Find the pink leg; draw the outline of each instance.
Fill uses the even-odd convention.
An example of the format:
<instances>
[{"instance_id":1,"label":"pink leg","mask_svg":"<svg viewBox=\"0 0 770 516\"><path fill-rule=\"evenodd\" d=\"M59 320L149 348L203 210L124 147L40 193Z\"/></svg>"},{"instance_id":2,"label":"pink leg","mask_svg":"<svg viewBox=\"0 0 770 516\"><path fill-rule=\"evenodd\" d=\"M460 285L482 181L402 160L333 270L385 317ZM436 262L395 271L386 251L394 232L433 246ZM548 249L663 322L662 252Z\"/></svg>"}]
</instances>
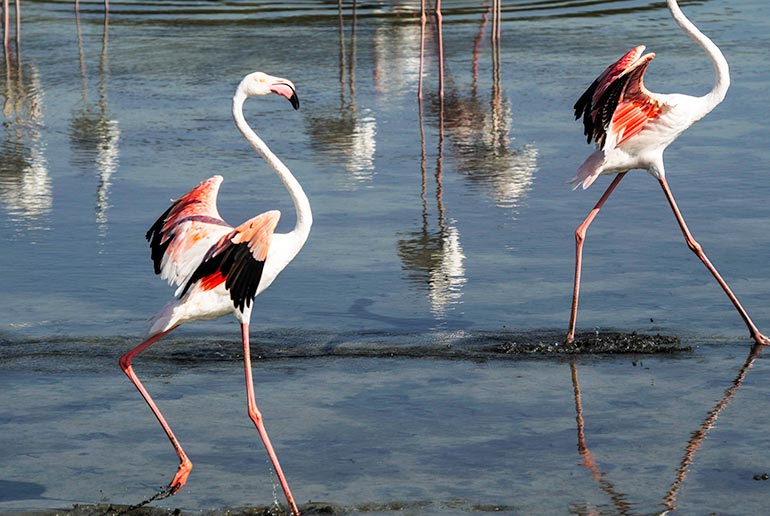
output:
<instances>
[{"instance_id":1,"label":"pink leg","mask_svg":"<svg viewBox=\"0 0 770 516\"><path fill-rule=\"evenodd\" d=\"M9 45L9 34L10 26L9 28L10 21L9 4L9 0L2 0L2 14L3 36L3 46L7 49Z\"/></svg>"},{"instance_id":2,"label":"pink leg","mask_svg":"<svg viewBox=\"0 0 770 516\"><path fill-rule=\"evenodd\" d=\"M250 419L254 422L266 449L280 482L286 497L288 504L293 515L299 516L300 512L295 502L288 485L263 423L262 415L256 404L253 383L251 364L249 338L249 327L247 323L242 323L242 333L244 352L244 361L247 395L248 411Z\"/></svg>"},{"instance_id":3,"label":"pink leg","mask_svg":"<svg viewBox=\"0 0 770 516\"><path fill-rule=\"evenodd\" d=\"M186 455L180 444L162 414L141 382L133 370L131 363L133 358L173 330L167 330L167 331L154 335L139 345L122 356L119 361L122 369L139 391L161 425L172 444L180 460L180 464L176 474L168 487L168 495L172 495L182 488L186 482L192 468L192 464Z\"/></svg>"},{"instance_id":4,"label":"pink leg","mask_svg":"<svg viewBox=\"0 0 770 516\"><path fill-rule=\"evenodd\" d=\"M20 0L15 0L15 13L16 29L15 33L16 39L16 46L17 58L19 58L21 51L20 47L21 43L21 19L20 4Z\"/></svg>"},{"instance_id":5,"label":"pink leg","mask_svg":"<svg viewBox=\"0 0 770 516\"><path fill-rule=\"evenodd\" d=\"M717 281L740 314L749 330L751 336L757 344L767 345L770 344L770 340L759 331L750 318L736 297L702 250L700 244L694 239L687 226L679 210L665 178L659 180L668 201L674 213L688 246L698 257L704 264Z\"/></svg>"},{"instance_id":6,"label":"pink leg","mask_svg":"<svg viewBox=\"0 0 770 516\"><path fill-rule=\"evenodd\" d=\"M625 176L626 172L622 172L617 175L608 188L583 222L576 230L575 234L576 240L576 252L575 275L572 305L571 313L568 332L565 339L565 345L574 341L579 292L582 267L582 250L587 230L590 225L607 199L621 180Z\"/></svg>"},{"instance_id":7,"label":"pink leg","mask_svg":"<svg viewBox=\"0 0 770 516\"><path fill-rule=\"evenodd\" d=\"M493 0L493 28L491 37L493 41L499 42L501 34L501 0Z\"/></svg>"},{"instance_id":8,"label":"pink leg","mask_svg":"<svg viewBox=\"0 0 770 516\"><path fill-rule=\"evenodd\" d=\"M422 100L422 91L424 63L424 51L425 33L426 21L427 23L425 8L425 0L421 0L421 16L420 20L421 24L420 43L419 72L418 70L418 98Z\"/></svg>"},{"instance_id":9,"label":"pink leg","mask_svg":"<svg viewBox=\"0 0 770 516\"><path fill-rule=\"evenodd\" d=\"M442 23L443 17L441 11L441 0L436 0L435 10L435 14L437 22L438 36L439 64L439 94L442 99L444 96L444 65L443 42L443 34Z\"/></svg>"}]
</instances>

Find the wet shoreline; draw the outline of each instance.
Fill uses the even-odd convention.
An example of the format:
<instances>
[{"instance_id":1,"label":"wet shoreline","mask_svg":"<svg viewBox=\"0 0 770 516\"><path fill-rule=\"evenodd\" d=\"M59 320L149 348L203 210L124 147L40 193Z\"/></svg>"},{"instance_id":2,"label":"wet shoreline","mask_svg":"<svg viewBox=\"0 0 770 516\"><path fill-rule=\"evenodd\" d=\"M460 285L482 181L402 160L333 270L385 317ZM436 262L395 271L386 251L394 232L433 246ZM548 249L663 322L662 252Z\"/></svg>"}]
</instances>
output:
<instances>
[{"instance_id":1,"label":"wet shoreline","mask_svg":"<svg viewBox=\"0 0 770 516\"><path fill-rule=\"evenodd\" d=\"M477 349L492 348L500 343L469 335L464 357L456 357L459 338L440 356L418 356L423 341L397 355L364 339L355 346L346 338L335 356L283 347L253 362L258 403L298 501L311 514L466 514L470 512L496 512L505 514L562 513L594 509L614 514L633 514L679 507L697 513L720 507L747 513L764 505L769 484L760 480L770 461L763 428L769 417L755 407L765 398L763 385L770 380L770 366L760 349L735 343L685 339L673 353L661 338L663 353L525 354L479 353ZM53 352L0 359L0 386L9 399L0 416L7 431L0 440L5 462L15 466L5 478L0 513L39 515L62 513L95 515L124 510L156 493L175 469L175 456L155 419L114 362L120 350L103 346L86 367L84 355L59 361ZM135 362L135 368L168 417L195 465L188 484L175 495L130 514L275 514L275 479L245 412L241 363L234 342L180 339ZM725 483L742 492L739 500L728 490L713 490L713 482ZM634 334L622 334L618 342L628 342ZM527 338L543 339L538 331ZM216 351L201 354L207 345Z\"/></svg>"}]
</instances>

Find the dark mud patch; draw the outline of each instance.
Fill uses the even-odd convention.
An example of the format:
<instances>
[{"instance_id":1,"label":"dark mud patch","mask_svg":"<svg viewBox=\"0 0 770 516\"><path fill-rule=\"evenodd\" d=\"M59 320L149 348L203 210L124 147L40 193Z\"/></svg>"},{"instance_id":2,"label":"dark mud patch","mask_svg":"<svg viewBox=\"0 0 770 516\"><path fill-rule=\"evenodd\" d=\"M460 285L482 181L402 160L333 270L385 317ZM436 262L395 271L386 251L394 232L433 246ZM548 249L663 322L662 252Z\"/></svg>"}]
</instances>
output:
<instances>
[{"instance_id":1,"label":"dark mud patch","mask_svg":"<svg viewBox=\"0 0 770 516\"><path fill-rule=\"evenodd\" d=\"M422 358L456 360L498 360L532 358L544 359L574 355L672 354L692 351L692 346L682 344L677 336L616 331L579 333L572 344L563 344L564 332L552 330L532 331L455 331L422 333L372 332L338 333L288 330L283 331L255 333L252 338L252 357L256 360L279 360L325 358ZM97 338L58 337L48 339L0 341L0 367L81 370L114 367L119 356L135 346L142 339L125 337ZM142 354L141 361L196 367L215 362L230 362L242 360L240 340L224 340L217 336L198 336L184 337L180 336L165 339Z\"/></svg>"},{"instance_id":2,"label":"dark mud patch","mask_svg":"<svg viewBox=\"0 0 770 516\"><path fill-rule=\"evenodd\" d=\"M70 508L20 511L12 513L21 516L53 516L57 515L78 516L211 516L219 515L234 516L292 516L285 507L275 505L235 508L225 508L214 510L196 510L168 509L144 506L137 509L127 505L107 504L77 504ZM344 506L332 503L320 502L309 502L299 506L302 516L374 514L394 512L418 513L427 510L440 513L442 509L460 509L466 512L498 512L515 510L514 507L502 505L473 504L465 500L454 500L447 502L414 501L369 503L354 506ZM1 510L0 514L8 514Z\"/></svg>"},{"instance_id":3,"label":"dark mud patch","mask_svg":"<svg viewBox=\"0 0 770 516\"><path fill-rule=\"evenodd\" d=\"M491 338L499 341L491 346L485 348L486 352L510 355L596 355L619 354L669 354L693 351L690 345L683 345L678 337L658 334L652 335L646 334L615 332L602 333L590 332L577 334L574 341L569 345L544 335L539 337L531 334L507 337L502 336Z\"/></svg>"}]
</instances>

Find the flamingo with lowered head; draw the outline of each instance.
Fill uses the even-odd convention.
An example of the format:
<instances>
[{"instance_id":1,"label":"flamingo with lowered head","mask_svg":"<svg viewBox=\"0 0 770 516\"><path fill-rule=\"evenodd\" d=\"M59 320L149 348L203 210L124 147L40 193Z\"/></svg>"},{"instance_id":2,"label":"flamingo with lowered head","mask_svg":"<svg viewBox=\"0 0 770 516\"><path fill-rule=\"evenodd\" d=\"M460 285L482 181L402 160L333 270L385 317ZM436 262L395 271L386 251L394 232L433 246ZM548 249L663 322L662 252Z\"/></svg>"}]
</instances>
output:
<instances>
[{"instance_id":1,"label":"flamingo with lowered head","mask_svg":"<svg viewBox=\"0 0 770 516\"><path fill-rule=\"evenodd\" d=\"M574 106L576 118L583 118L584 129L589 143L593 140L598 147L580 167L571 183L586 189L602 174L618 174L584 221L576 230L576 264L572 306L568 332L565 340L568 344L574 340L582 261L582 250L587 229L617 185L630 169L645 169L658 180L673 211L688 246L700 259L718 282L742 317L753 339L759 344L770 344L770 340L760 332L690 232L679 210L666 180L662 153L680 134L715 108L724 98L730 83L728 63L719 48L690 21L685 16L675 0L667 0L667 6L674 20L685 33L704 49L713 64L716 76L714 87L705 96L697 97L681 94L659 94L648 91L643 84L644 73L655 54L643 54L644 46L634 48L606 69L589 87Z\"/></svg>"},{"instance_id":2,"label":"flamingo with lowered head","mask_svg":"<svg viewBox=\"0 0 770 516\"><path fill-rule=\"evenodd\" d=\"M312 223L311 206L299 183L289 170L248 125L243 114L243 105L247 98L275 93L289 99L295 110L300 106L293 82L256 71L246 76L239 85L233 98L232 111L235 124L245 138L275 171L289 192L296 208L296 226L287 234L273 233L281 213L275 210L263 213L234 228L223 221L217 210L216 196L223 177L214 176L202 182L170 206L147 231L155 273L177 287L175 299L171 301L153 318L148 339L122 356L120 366L140 392L165 431L180 459L180 465L174 478L160 497L172 495L184 486L193 465L158 408L134 372L131 363L133 358L183 323L233 314L240 323L243 342L248 414L256 426L277 474L291 511L295 516L299 513L263 423L263 419L255 401L250 358L249 324L254 298L271 284L276 277L297 254L307 239Z\"/></svg>"}]
</instances>

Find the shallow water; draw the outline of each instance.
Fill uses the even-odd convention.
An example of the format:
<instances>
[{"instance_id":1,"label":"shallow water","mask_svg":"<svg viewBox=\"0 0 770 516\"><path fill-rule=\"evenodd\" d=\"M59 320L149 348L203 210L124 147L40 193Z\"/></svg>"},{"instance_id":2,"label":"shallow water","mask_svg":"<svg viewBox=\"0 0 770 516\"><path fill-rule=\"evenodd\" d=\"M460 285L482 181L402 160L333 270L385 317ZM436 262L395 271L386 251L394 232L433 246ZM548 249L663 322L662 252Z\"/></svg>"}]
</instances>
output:
<instances>
[{"instance_id":1,"label":"shallow water","mask_svg":"<svg viewBox=\"0 0 770 516\"><path fill-rule=\"evenodd\" d=\"M47 492L1 499L9 507L47 507L62 501L130 503L165 479L143 476L174 465L173 454L114 360L145 332L148 318L168 300L172 291L153 275L144 233L169 202L212 174L226 176L218 200L223 217L234 225L266 209L282 209L281 232L292 228L293 208L283 186L240 137L230 118L230 98L242 75L257 69L294 80L303 106L296 113L282 98L256 99L246 104L247 119L299 178L313 205L315 225L305 248L270 289L257 299L252 336L256 344L320 346L338 336L362 350L544 329L555 334L567 326L573 270L574 231L609 183L605 177L589 190L572 192L565 183L590 151L572 114L572 103L605 65L641 42L657 54L645 84L653 91L702 94L712 85L712 68L702 51L676 28L663 4L637 0L592 2L505 2L500 49L491 45L489 4L468 1L444 2L445 100L439 103L435 33L429 31L424 102L418 103L419 2L359 2L354 13L347 2L341 19L335 2L285 2L113 2L106 24L101 2L82 3L79 18L69 2L24 2L20 52L5 55L0 80L4 118L0 179L0 250L4 263L0 304L4 422L10 431L18 423L19 399L35 400L55 386L66 407L18 429L35 438L57 418L70 417L72 433L92 405L105 420L95 439L84 438L85 458L59 457L74 481L79 473L104 477L95 464L114 451L112 395L121 399L122 411L136 411L130 437L158 449L158 464L124 463L101 493L51 490L44 465L19 460L33 451L12 455L6 481L44 485ZM669 402L671 417L637 439L671 448L644 451L657 464L625 476L639 492L672 461L710 401L717 400L744 359L745 327L719 288L686 246L655 180L637 170L624 181L591 228L587 243L578 327L602 332L611 329L681 335L705 350L681 359L657 358L653 362L671 376L671 387L658 395L641 395L618 378L631 359L591 363L605 417L645 419ZM769 78L765 49L770 45L770 6L758 0L685 2L684 11L721 46L730 64L733 82L725 102L672 145L666 156L669 181L690 227L761 329L770 327L767 178L769 122L761 103ZM354 427L337 447L313 444L324 432L298 437L301 447L330 453L326 459L287 455L303 499L327 498L341 504L413 500L511 505L526 513L553 496L549 474L566 483L575 476L596 487L577 462L574 437L557 439L558 454L548 451L552 417L568 435L573 422L567 362L494 362L492 400L511 393L530 408L532 452L499 465L493 475L481 475L476 452L459 450L450 463L431 467L457 470L448 488L389 488L402 471L377 472L376 488L364 488L366 472L347 489L341 467L333 474L323 470L343 447L363 447L363 463L374 464L397 445L362 445ZM315 409L304 398L308 390L322 396L330 380L361 393L387 375L394 384L378 394L389 410L399 398L421 395L420 372L448 383L484 365L472 361L384 361L360 358L361 378L350 378L352 359L286 359L274 367L301 371L297 386L280 385L281 402L270 393L262 402L301 416L275 433L291 442L291 430L304 433ZM216 396L240 396L237 357L218 374L191 363L155 371L168 379L169 395L216 405ZM243 493L270 483L248 476L215 480L224 486L245 481L249 490L219 500L219 488L180 493L172 502L191 509L269 502L269 495L244 500ZM236 323L228 318L178 329L177 342L202 337L225 341L238 354ZM760 444L760 410L748 410L730 430L741 443L735 457ZM218 436L221 474L230 477L242 450L221 448L234 442L201 418L197 436ZM468 400L468 428L479 417L512 417L518 406L477 407ZM485 461L499 448L524 439L491 431ZM531 500L519 507L516 494L502 496L509 483L529 482ZM718 456L718 450L702 482L725 482ZM610 502L579 499L575 507L561 500L553 511L585 512L580 503L602 505ZM565 398L552 407L545 402L557 377ZM728 500L734 485L702 487L703 491ZM645 492L632 513L653 510L658 502ZM708 395L697 387L711 378L698 367L720 372ZM450 406L460 393L437 392L435 404ZM249 425L239 419L245 440L259 458ZM414 439L432 435L426 414L424 427L410 430ZM28 342L37 355L22 360L15 351ZM629 446L606 443L618 462ZM80 367L89 357L84 347L104 369ZM108 388L101 410L91 395ZM232 385L200 389L224 376ZM567 457L576 470L554 473ZM328 417L356 419L331 408ZM61 447L62 434L53 434L51 448ZM766 489L765 483L746 483L746 490ZM706 396L691 406L680 397ZM332 483L315 487L314 474ZM433 473L414 471L427 484ZM351 403L351 415L369 402ZM531 370L528 383L515 379Z\"/></svg>"},{"instance_id":2,"label":"shallow water","mask_svg":"<svg viewBox=\"0 0 770 516\"><path fill-rule=\"evenodd\" d=\"M277 358L258 361L254 371L259 405L298 502L328 502L356 514L462 514L491 511L506 514L647 514L671 508L682 514L760 514L767 507L768 483L760 478L770 471L766 385L770 378L766 353L750 354L746 348L720 342L672 356L598 357L529 360L354 357ZM57 362L38 356L3 361L0 385L7 398L0 412L0 449L7 465L1 484L0 510L66 508L75 503L135 504L149 497L172 478L177 458L147 409L114 365L118 352L107 345L94 344L94 354L74 353ZM137 370L164 411L195 466L187 484L176 496L152 505L194 511L270 504L281 496L263 449L245 412L241 362L224 354L189 360L206 347L202 341L178 354L156 352L137 362Z\"/></svg>"},{"instance_id":3,"label":"shallow water","mask_svg":"<svg viewBox=\"0 0 770 516\"><path fill-rule=\"evenodd\" d=\"M241 138L230 121L230 98L242 75L257 68L295 80L303 106L297 113L278 98L251 100L246 117L299 177L312 202L316 222L305 249L257 304L254 326L269 329L405 330L427 332L437 329L563 328L567 322L573 269L574 231L608 181L586 192L571 192L565 182L590 151L570 113L573 101L607 62L640 41L659 54L649 71L648 88L659 91L706 92L712 81L711 65L701 51L675 27L664 7L639 1L614 1L583 6L579 3L510 3L503 14L499 67L494 67L489 19L483 6L461 1L445 6L446 92L442 132L440 126L434 41L428 41L423 118L416 97L419 38L415 4L363 3L344 12L342 36L335 3L166 4L113 3L106 38L101 3L84 4L79 26L69 3L30 2L24 11L20 75L11 65L6 78L6 121L0 197L4 295L0 302L0 324L8 338L59 335L142 335L148 319L172 293L152 272L143 233L172 199L215 172L226 176L218 201L224 218L234 224L270 208L284 211L279 231L290 229L294 213L284 187ZM770 22L765 2L710 2L689 6L687 12L722 46L731 64L734 83L725 102L672 146L667 155L670 182L691 228L760 326L770 326L767 289L770 208L765 198L768 121L755 102L769 78L763 52ZM619 189L590 230L579 326L745 336L741 320L700 263L688 252L656 181L637 171ZM232 331L230 320L209 324L218 331Z\"/></svg>"}]
</instances>

